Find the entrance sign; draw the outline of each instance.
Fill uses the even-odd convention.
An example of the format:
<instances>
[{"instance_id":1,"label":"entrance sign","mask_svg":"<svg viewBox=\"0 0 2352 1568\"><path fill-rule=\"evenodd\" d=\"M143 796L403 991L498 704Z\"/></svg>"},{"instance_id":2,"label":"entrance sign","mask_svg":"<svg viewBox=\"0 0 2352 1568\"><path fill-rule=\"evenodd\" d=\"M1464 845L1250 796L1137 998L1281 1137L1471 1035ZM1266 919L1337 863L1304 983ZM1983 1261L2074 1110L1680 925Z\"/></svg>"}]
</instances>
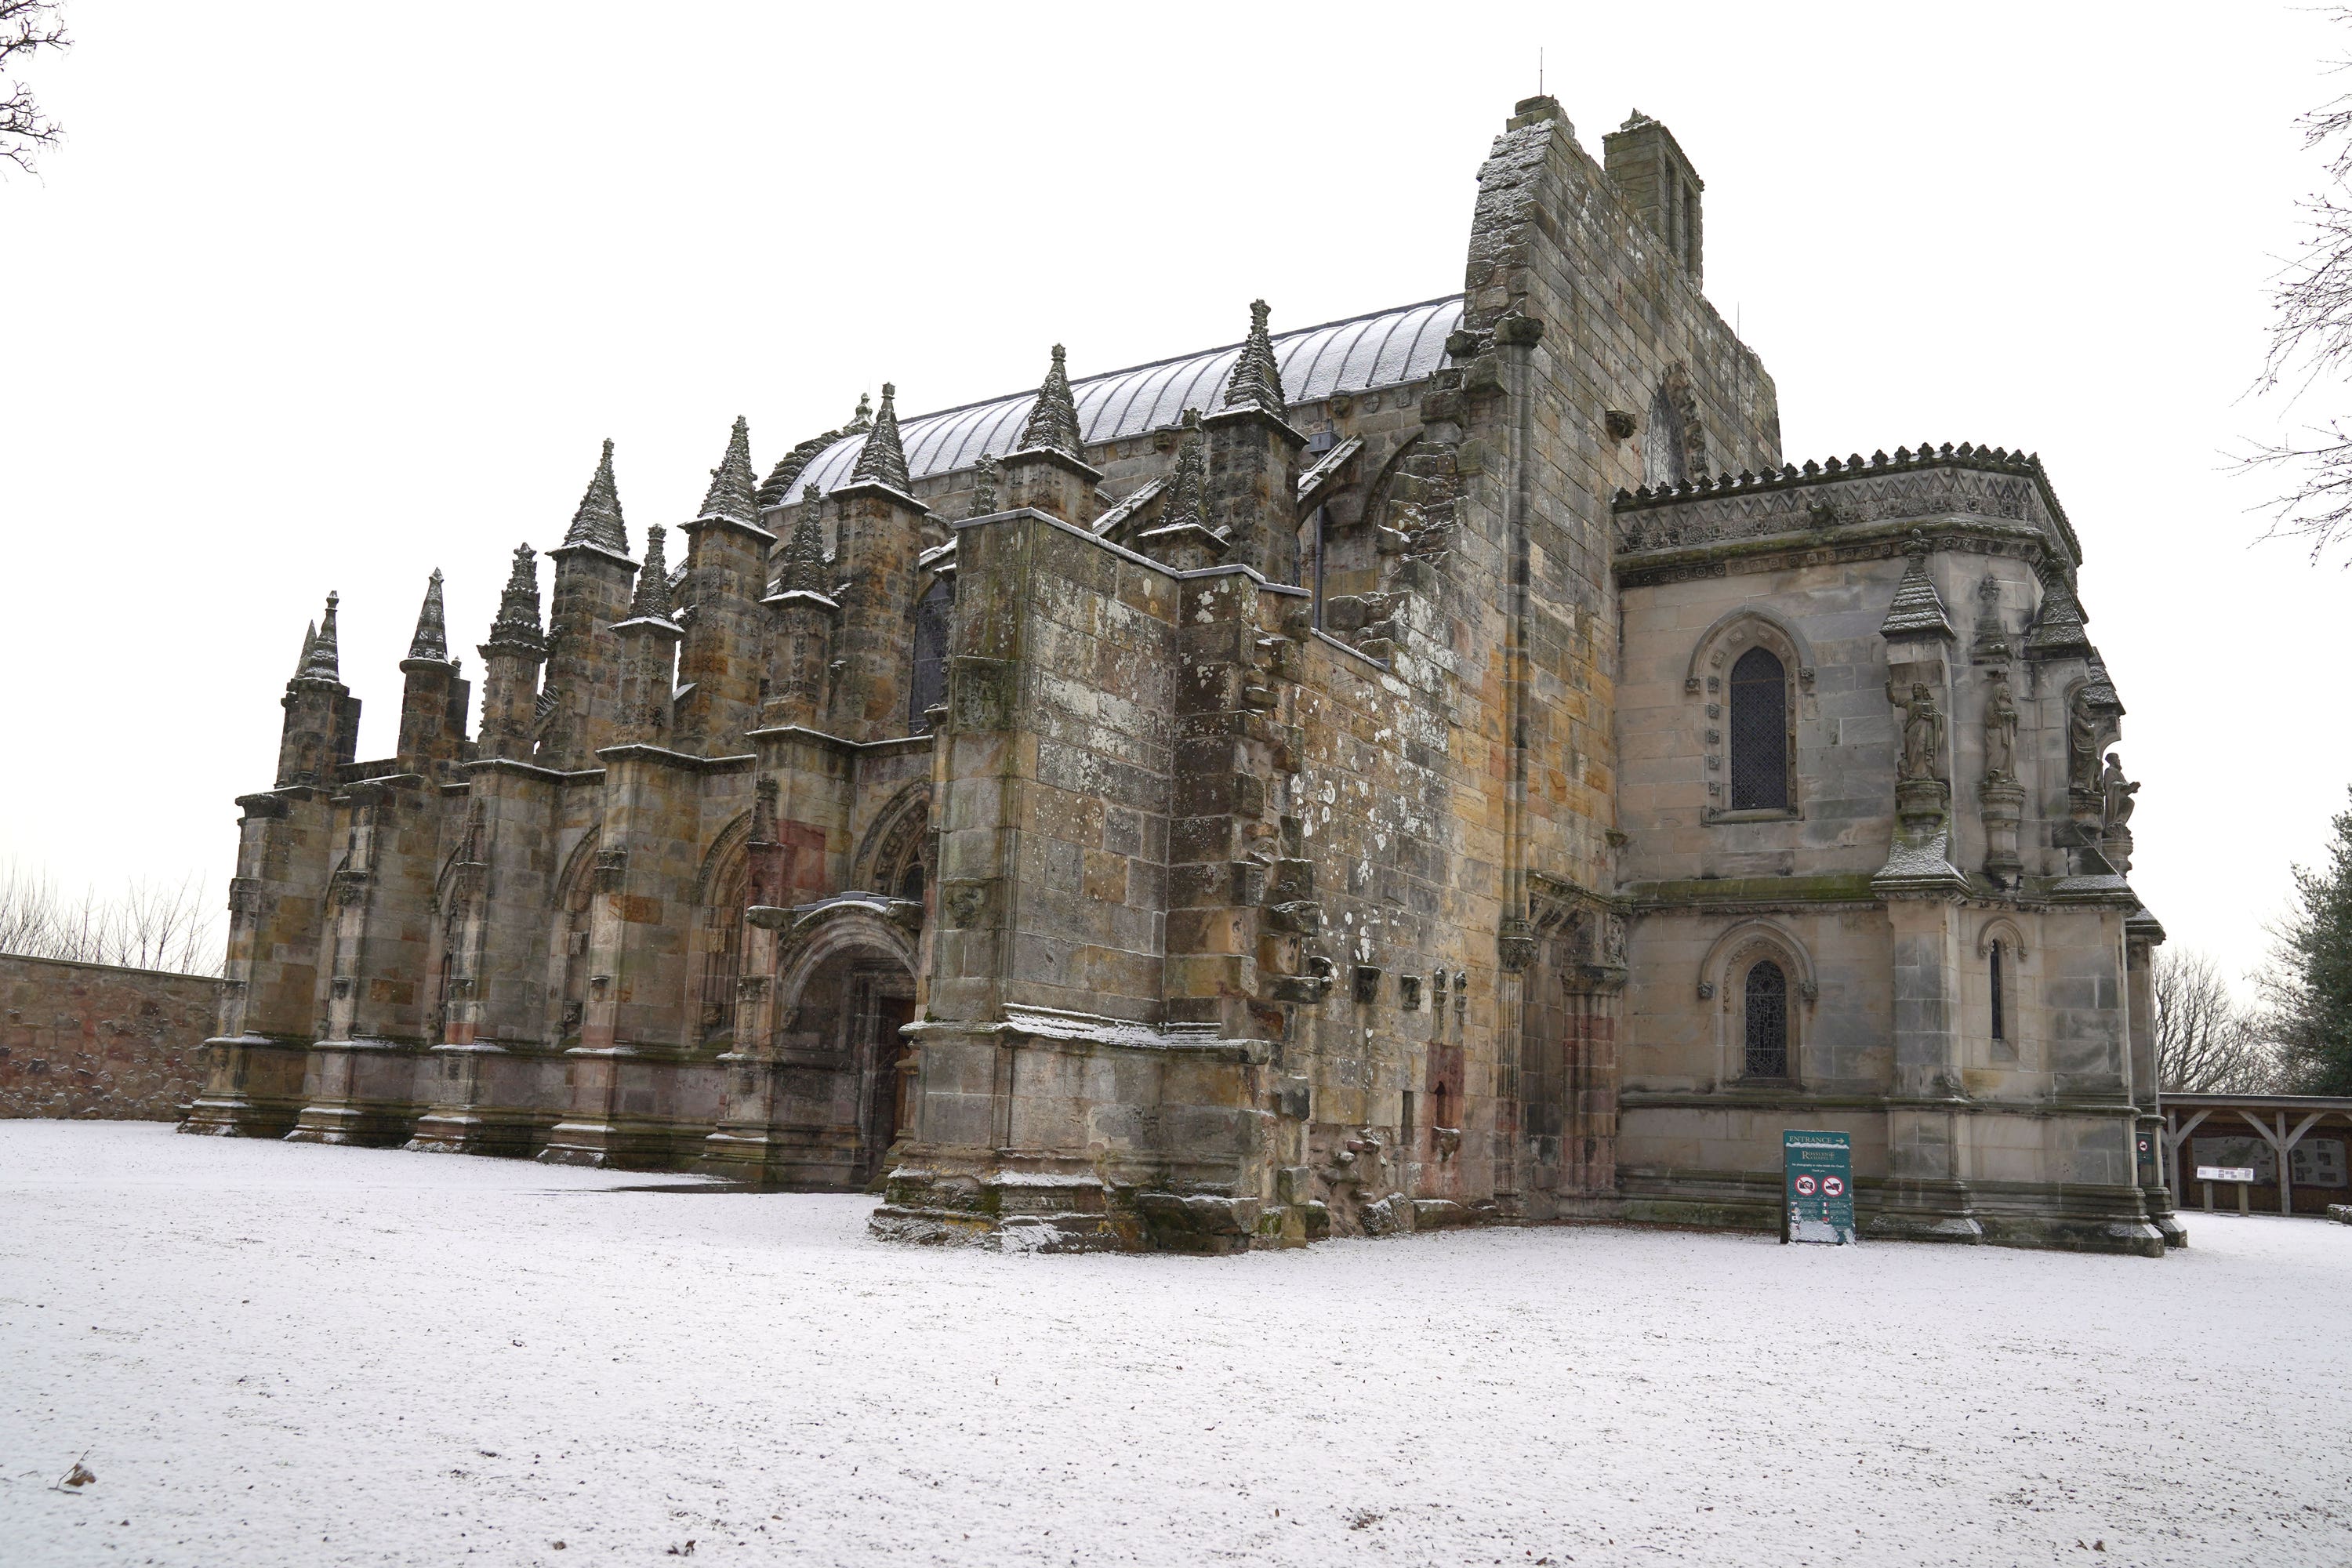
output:
<instances>
[{"instance_id":1,"label":"entrance sign","mask_svg":"<svg viewBox=\"0 0 2352 1568\"><path fill-rule=\"evenodd\" d=\"M1843 1132L1787 1130L1783 1135L1784 1190L1783 1241L1848 1245L1857 1240L1852 1187L1850 1135Z\"/></svg>"}]
</instances>

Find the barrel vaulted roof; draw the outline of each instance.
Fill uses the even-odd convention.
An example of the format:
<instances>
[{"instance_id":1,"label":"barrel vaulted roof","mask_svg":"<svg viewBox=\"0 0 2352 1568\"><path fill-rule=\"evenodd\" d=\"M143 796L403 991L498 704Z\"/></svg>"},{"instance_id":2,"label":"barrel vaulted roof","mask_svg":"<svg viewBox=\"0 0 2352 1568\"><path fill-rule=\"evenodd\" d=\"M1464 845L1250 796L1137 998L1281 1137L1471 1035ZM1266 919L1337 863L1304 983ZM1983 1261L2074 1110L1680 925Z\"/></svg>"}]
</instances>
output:
<instances>
[{"instance_id":1,"label":"barrel vaulted roof","mask_svg":"<svg viewBox=\"0 0 2352 1568\"><path fill-rule=\"evenodd\" d=\"M1278 334L1273 341L1286 398L1292 405L1422 380L1446 363L1445 339L1459 325L1464 300L1456 295ZM1098 444L1178 424L1186 406L1213 411L1244 345L1238 343L1075 381L1071 385L1085 441ZM971 467L984 454L1002 456L1016 447L1037 396L1032 391L900 420L899 427L911 479L917 479ZM828 492L849 480L866 436L844 437L810 461L793 487L813 484Z\"/></svg>"}]
</instances>

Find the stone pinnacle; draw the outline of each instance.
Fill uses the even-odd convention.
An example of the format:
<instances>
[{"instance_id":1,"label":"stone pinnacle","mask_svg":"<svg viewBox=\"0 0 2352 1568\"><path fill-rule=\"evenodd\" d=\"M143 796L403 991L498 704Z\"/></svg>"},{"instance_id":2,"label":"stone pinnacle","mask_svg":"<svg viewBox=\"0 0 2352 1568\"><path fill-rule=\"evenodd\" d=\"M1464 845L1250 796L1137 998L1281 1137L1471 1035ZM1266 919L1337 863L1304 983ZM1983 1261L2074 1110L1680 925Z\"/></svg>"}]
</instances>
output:
<instances>
[{"instance_id":1,"label":"stone pinnacle","mask_svg":"<svg viewBox=\"0 0 2352 1568\"><path fill-rule=\"evenodd\" d=\"M756 483L750 455L747 420L740 416L735 419L722 463L711 471L710 484L698 519L731 521L758 528Z\"/></svg>"},{"instance_id":2,"label":"stone pinnacle","mask_svg":"<svg viewBox=\"0 0 2352 1568\"><path fill-rule=\"evenodd\" d=\"M339 680L338 638L336 619L339 595L331 591L327 597L324 616L309 647L302 673L305 678Z\"/></svg>"},{"instance_id":3,"label":"stone pinnacle","mask_svg":"<svg viewBox=\"0 0 2352 1568\"><path fill-rule=\"evenodd\" d=\"M536 568L536 552L526 543L517 547L509 579L501 595L500 609L492 628L490 642L484 647L485 657L501 647L513 650L543 652L545 647L540 626L540 599Z\"/></svg>"},{"instance_id":4,"label":"stone pinnacle","mask_svg":"<svg viewBox=\"0 0 2352 1568\"><path fill-rule=\"evenodd\" d=\"M822 594L825 591L824 553L821 534L824 496L813 483L803 489L800 512L786 549L781 590Z\"/></svg>"},{"instance_id":5,"label":"stone pinnacle","mask_svg":"<svg viewBox=\"0 0 2352 1568\"><path fill-rule=\"evenodd\" d=\"M1065 346L1056 343L1052 350L1051 366L1042 384L1019 443L1022 449L1053 449L1075 458L1082 458L1082 437L1072 390L1066 370Z\"/></svg>"},{"instance_id":6,"label":"stone pinnacle","mask_svg":"<svg viewBox=\"0 0 2352 1568\"><path fill-rule=\"evenodd\" d=\"M1184 433L1162 510L1162 524L1169 527L1190 523L1206 527L1206 453L1199 410L1187 407L1181 417Z\"/></svg>"},{"instance_id":7,"label":"stone pinnacle","mask_svg":"<svg viewBox=\"0 0 2352 1568\"><path fill-rule=\"evenodd\" d=\"M407 656L411 659L448 662L445 621L442 573L436 568L432 573Z\"/></svg>"},{"instance_id":8,"label":"stone pinnacle","mask_svg":"<svg viewBox=\"0 0 2352 1568\"><path fill-rule=\"evenodd\" d=\"M853 470L852 482L878 482L904 492L909 489L911 482L895 411L895 385L885 382L879 409Z\"/></svg>"},{"instance_id":9,"label":"stone pinnacle","mask_svg":"<svg viewBox=\"0 0 2352 1568\"><path fill-rule=\"evenodd\" d=\"M602 456L566 535L564 545L592 545L625 556L629 547L613 471L614 442L608 438L603 442Z\"/></svg>"},{"instance_id":10,"label":"stone pinnacle","mask_svg":"<svg viewBox=\"0 0 2352 1568\"><path fill-rule=\"evenodd\" d=\"M1257 407L1280 418L1287 405L1278 365L1268 332L1269 306L1262 299L1251 304L1252 325L1223 393L1223 405L1228 408Z\"/></svg>"},{"instance_id":11,"label":"stone pinnacle","mask_svg":"<svg viewBox=\"0 0 2352 1568\"><path fill-rule=\"evenodd\" d=\"M666 531L657 524L647 529L646 558L637 576L629 617L668 619L672 612L664 543Z\"/></svg>"}]
</instances>

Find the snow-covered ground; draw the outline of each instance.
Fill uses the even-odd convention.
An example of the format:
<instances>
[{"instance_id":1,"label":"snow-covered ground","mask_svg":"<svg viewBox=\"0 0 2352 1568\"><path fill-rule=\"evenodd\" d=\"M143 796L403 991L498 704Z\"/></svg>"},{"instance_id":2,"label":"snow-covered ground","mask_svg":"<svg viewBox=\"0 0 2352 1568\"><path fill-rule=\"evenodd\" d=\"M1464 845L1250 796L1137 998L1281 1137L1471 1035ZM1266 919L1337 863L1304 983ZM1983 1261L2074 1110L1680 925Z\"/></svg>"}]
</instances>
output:
<instances>
[{"instance_id":1,"label":"snow-covered ground","mask_svg":"<svg viewBox=\"0 0 2352 1568\"><path fill-rule=\"evenodd\" d=\"M1454 1233L1223 1259L1013 1257L894 1248L866 1239L865 1198L625 1190L652 1181L496 1161L175 1137L163 1126L0 1121L0 1563L239 1564L652 1562L675 1549L721 1562L1017 1563L2343 1563L2352 1557L2352 1227L2274 1218L2192 1217L2192 1248L2159 1261L1912 1246L1786 1249L1765 1238L1591 1227ZM97 1481L76 1494L51 1486L83 1454Z\"/></svg>"}]
</instances>

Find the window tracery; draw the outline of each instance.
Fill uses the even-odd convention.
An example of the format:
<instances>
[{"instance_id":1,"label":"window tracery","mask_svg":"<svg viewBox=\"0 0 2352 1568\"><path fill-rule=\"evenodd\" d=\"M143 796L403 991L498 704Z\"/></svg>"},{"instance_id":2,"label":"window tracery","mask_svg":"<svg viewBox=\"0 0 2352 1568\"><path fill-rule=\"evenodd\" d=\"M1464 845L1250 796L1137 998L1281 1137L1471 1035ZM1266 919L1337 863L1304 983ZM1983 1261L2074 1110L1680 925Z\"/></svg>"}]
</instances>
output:
<instances>
[{"instance_id":1,"label":"window tracery","mask_svg":"<svg viewBox=\"0 0 2352 1568\"><path fill-rule=\"evenodd\" d=\"M1744 981L1742 1016L1745 1078L1781 1079L1790 1077L1788 982L1780 964L1766 957L1749 965Z\"/></svg>"},{"instance_id":2,"label":"window tracery","mask_svg":"<svg viewBox=\"0 0 2352 1568\"><path fill-rule=\"evenodd\" d=\"M1735 811L1787 809L1790 803L1789 786L1789 699L1785 665L1768 647L1751 647L1733 664L1729 684L1729 807Z\"/></svg>"}]
</instances>

